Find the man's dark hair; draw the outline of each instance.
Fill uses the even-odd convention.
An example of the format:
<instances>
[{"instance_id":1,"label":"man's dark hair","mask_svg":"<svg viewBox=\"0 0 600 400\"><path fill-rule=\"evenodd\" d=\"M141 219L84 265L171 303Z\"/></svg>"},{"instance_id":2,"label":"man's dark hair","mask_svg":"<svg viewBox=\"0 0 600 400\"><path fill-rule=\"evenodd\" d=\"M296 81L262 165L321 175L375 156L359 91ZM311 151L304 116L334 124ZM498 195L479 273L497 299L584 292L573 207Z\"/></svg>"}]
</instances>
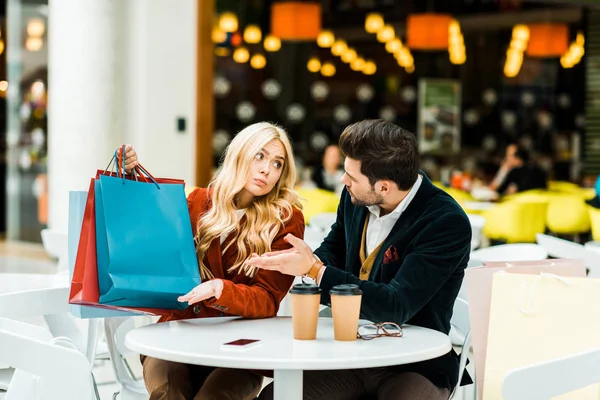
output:
<instances>
[{"instance_id":1,"label":"man's dark hair","mask_svg":"<svg viewBox=\"0 0 600 400\"><path fill-rule=\"evenodd\" d=\"M341 136L339 142L340 149L344 155L361 163L361 173L367 176L372 186L379 180L390 180L396 183L400 190L409 190L414 184L417 178L419 170L419 156L416 138L414 134L390 122L382 120L364 120L347 126Z\"/></svg>"},{"instance_id":2,"label":"man's dark hair","mask_svg":"<svg viewBox=\"0 0 600 400\"><path fill-rule=\"evenodd\" d=\"M515 157L520 159L524 164L528 164L530 160L529 152L527 150L520 146L519 145L515 153Z\"/></svg>"}]
</instances>

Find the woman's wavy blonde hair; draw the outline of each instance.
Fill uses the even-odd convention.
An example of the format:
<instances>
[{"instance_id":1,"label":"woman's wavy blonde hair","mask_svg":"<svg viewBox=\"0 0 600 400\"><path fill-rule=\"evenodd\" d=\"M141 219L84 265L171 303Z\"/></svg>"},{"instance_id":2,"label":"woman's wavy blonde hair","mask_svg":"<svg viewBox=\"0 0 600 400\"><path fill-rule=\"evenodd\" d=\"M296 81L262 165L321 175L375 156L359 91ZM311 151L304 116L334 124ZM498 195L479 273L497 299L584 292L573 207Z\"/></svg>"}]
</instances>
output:
<instances>
[{"instance_id":1,"label":"woman's wavy blonde hair","mask_svg":"<svg viewBox=\"0 0 600 400\"><path fill-rule=\"evenodd\" d=\"M201 275L204 280L215 277L204 262L204 258L213 240L217 239L223 234L227 235L235 231L237 235L236 239L228 242L222 250L223 255L230 246L236 246L238 251L235 262L228 272L236 271L243 272L248 276L253 276L257 269L244 263L252 253L262 254L271 250L271 245L277 233L292 216L294 207L302 208L294 188L296 177L296 169L291 144L286 132L281 128L268 122L261 122L246 127L235 136L225 151L224 160L208 187L212 190L212 207L198 222L195 240ZM236 196L245 187L250 171L250 166L264 146L274 140L280 141L285 149L285 160L280 178L272 190L268 194L254 199L245 210L246 219L240 224L236 215Z\"/></svg>"}]
</instances>

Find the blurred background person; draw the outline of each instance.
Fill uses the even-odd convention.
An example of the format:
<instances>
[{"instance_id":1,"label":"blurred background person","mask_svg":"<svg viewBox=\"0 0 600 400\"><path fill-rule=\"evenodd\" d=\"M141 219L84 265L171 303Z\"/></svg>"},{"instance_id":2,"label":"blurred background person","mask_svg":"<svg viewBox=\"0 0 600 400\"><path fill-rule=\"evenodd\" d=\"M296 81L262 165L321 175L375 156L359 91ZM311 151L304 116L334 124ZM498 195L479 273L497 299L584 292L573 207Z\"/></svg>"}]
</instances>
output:
<instances>
[{"instance_id":1,"label":"blurred background person","mask_svg":"<svg viewBox=\"0 0 600 400\"><path fill-rule=\"evenodd\" d=\"M510 169L502 183L495 191L500 195L508 195L534 189L547 189L547 173L534 163L530 161L529 153L523 148L517 147L516 151L508 156L505 163Z\"/></svg>"},{"instance_id":2,"label":"blurred background person","mask_svg":"<svg viewBox=\"0 0 600 400\"><path fill-rule=\"evenodd\" d=\"M501 163L500 167L490 185L490 189L495 190L501 186L508 174L512 168L510 163L514 156L518 148L517 144L509 144L506 148L505 152L505 156Z\"/></svg>"},{"instance_id":3,"label":"blurred background person","mask_svg":"<svg viewBox=\"0 0 600 400\"><path fill-rule=\"evenodd\" d=\"M312 175L312 180L318 188L332 192L341 193L344 187L340 180L344 173L343 169L341 168L342 156L338 146L336 144L332 144L327 146L323 154L320 165L315 168Z\"/></svg>"}]
</instances>

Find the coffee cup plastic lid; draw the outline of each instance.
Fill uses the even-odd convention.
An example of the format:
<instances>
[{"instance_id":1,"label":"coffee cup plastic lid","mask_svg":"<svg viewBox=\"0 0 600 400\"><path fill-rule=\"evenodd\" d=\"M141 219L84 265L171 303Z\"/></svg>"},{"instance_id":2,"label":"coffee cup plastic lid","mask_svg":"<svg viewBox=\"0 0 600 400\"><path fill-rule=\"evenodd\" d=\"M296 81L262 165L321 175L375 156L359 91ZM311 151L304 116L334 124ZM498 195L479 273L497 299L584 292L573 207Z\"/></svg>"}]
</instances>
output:
<instances>
[{"instance_id":1,"label":"coffee cup plastic lid","mask_svg":"<svg viewBox=\"0 0 600 400\"><path fill-rule=\"evenodd\" d=\"M313 284L309 284L301 283L303 284L298 284L294 285L290 291L291 294L318 294L322 291L321 290L317 285Z\"/></svg>"},{"instance_id":2,"label":"coffee cup plastic lid","mask_svg":"<svg viewBox=\"0 0 600 400\"><path fill-rule=\"evenodd\" d=\"M358 295L362 294L362 292L357 285L351 284L345 284L341 285L338 285L333 287L330 291L330 295Z\"/></svg>"}]
</instances>

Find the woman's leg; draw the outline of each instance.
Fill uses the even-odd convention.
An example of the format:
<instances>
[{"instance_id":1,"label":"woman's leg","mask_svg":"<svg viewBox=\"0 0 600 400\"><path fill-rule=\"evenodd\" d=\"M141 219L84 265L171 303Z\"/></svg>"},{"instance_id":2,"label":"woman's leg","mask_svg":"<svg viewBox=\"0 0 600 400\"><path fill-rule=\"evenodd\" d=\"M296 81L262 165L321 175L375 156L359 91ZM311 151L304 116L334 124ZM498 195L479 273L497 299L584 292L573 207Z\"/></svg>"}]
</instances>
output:
<instances>
[{"instance_id":1,"label":"woman's leg","mask_svg":"<svg viewBox=\"0 0 600 400\"><path fill-rule=\"evenodd\" d=\"M188 365L149 357L145 357L142 362L143 366L143 375L145 384L150 396L149 400L186 400L191 399L194 393Z\"/></svg>"},{"instance_id":2,"label":"woman's leg","mask_svg":"<svg viewBox=\"0 0 600 400\"><path fill-rule=\"evenodd\" d=\"M189 400L194 396L209 375L215 369L212 367L207 367L183 364L149 357L142 356L143 374L146 387L150 395L149 400Z\"/></svg>"},{"instance_id":3,"label":"woman's leg","mask_svg":"<svg viewBox=\"0 0 600 400\"><path fill-rule=\"evenodd\" d=\"M215 399L224 400L246 400L255 399L258 395L262 387L263 377L257 373L246 370L236 369L216 368L205 380L194 400L211 400Z\"/></svg>"}]
</instances>

